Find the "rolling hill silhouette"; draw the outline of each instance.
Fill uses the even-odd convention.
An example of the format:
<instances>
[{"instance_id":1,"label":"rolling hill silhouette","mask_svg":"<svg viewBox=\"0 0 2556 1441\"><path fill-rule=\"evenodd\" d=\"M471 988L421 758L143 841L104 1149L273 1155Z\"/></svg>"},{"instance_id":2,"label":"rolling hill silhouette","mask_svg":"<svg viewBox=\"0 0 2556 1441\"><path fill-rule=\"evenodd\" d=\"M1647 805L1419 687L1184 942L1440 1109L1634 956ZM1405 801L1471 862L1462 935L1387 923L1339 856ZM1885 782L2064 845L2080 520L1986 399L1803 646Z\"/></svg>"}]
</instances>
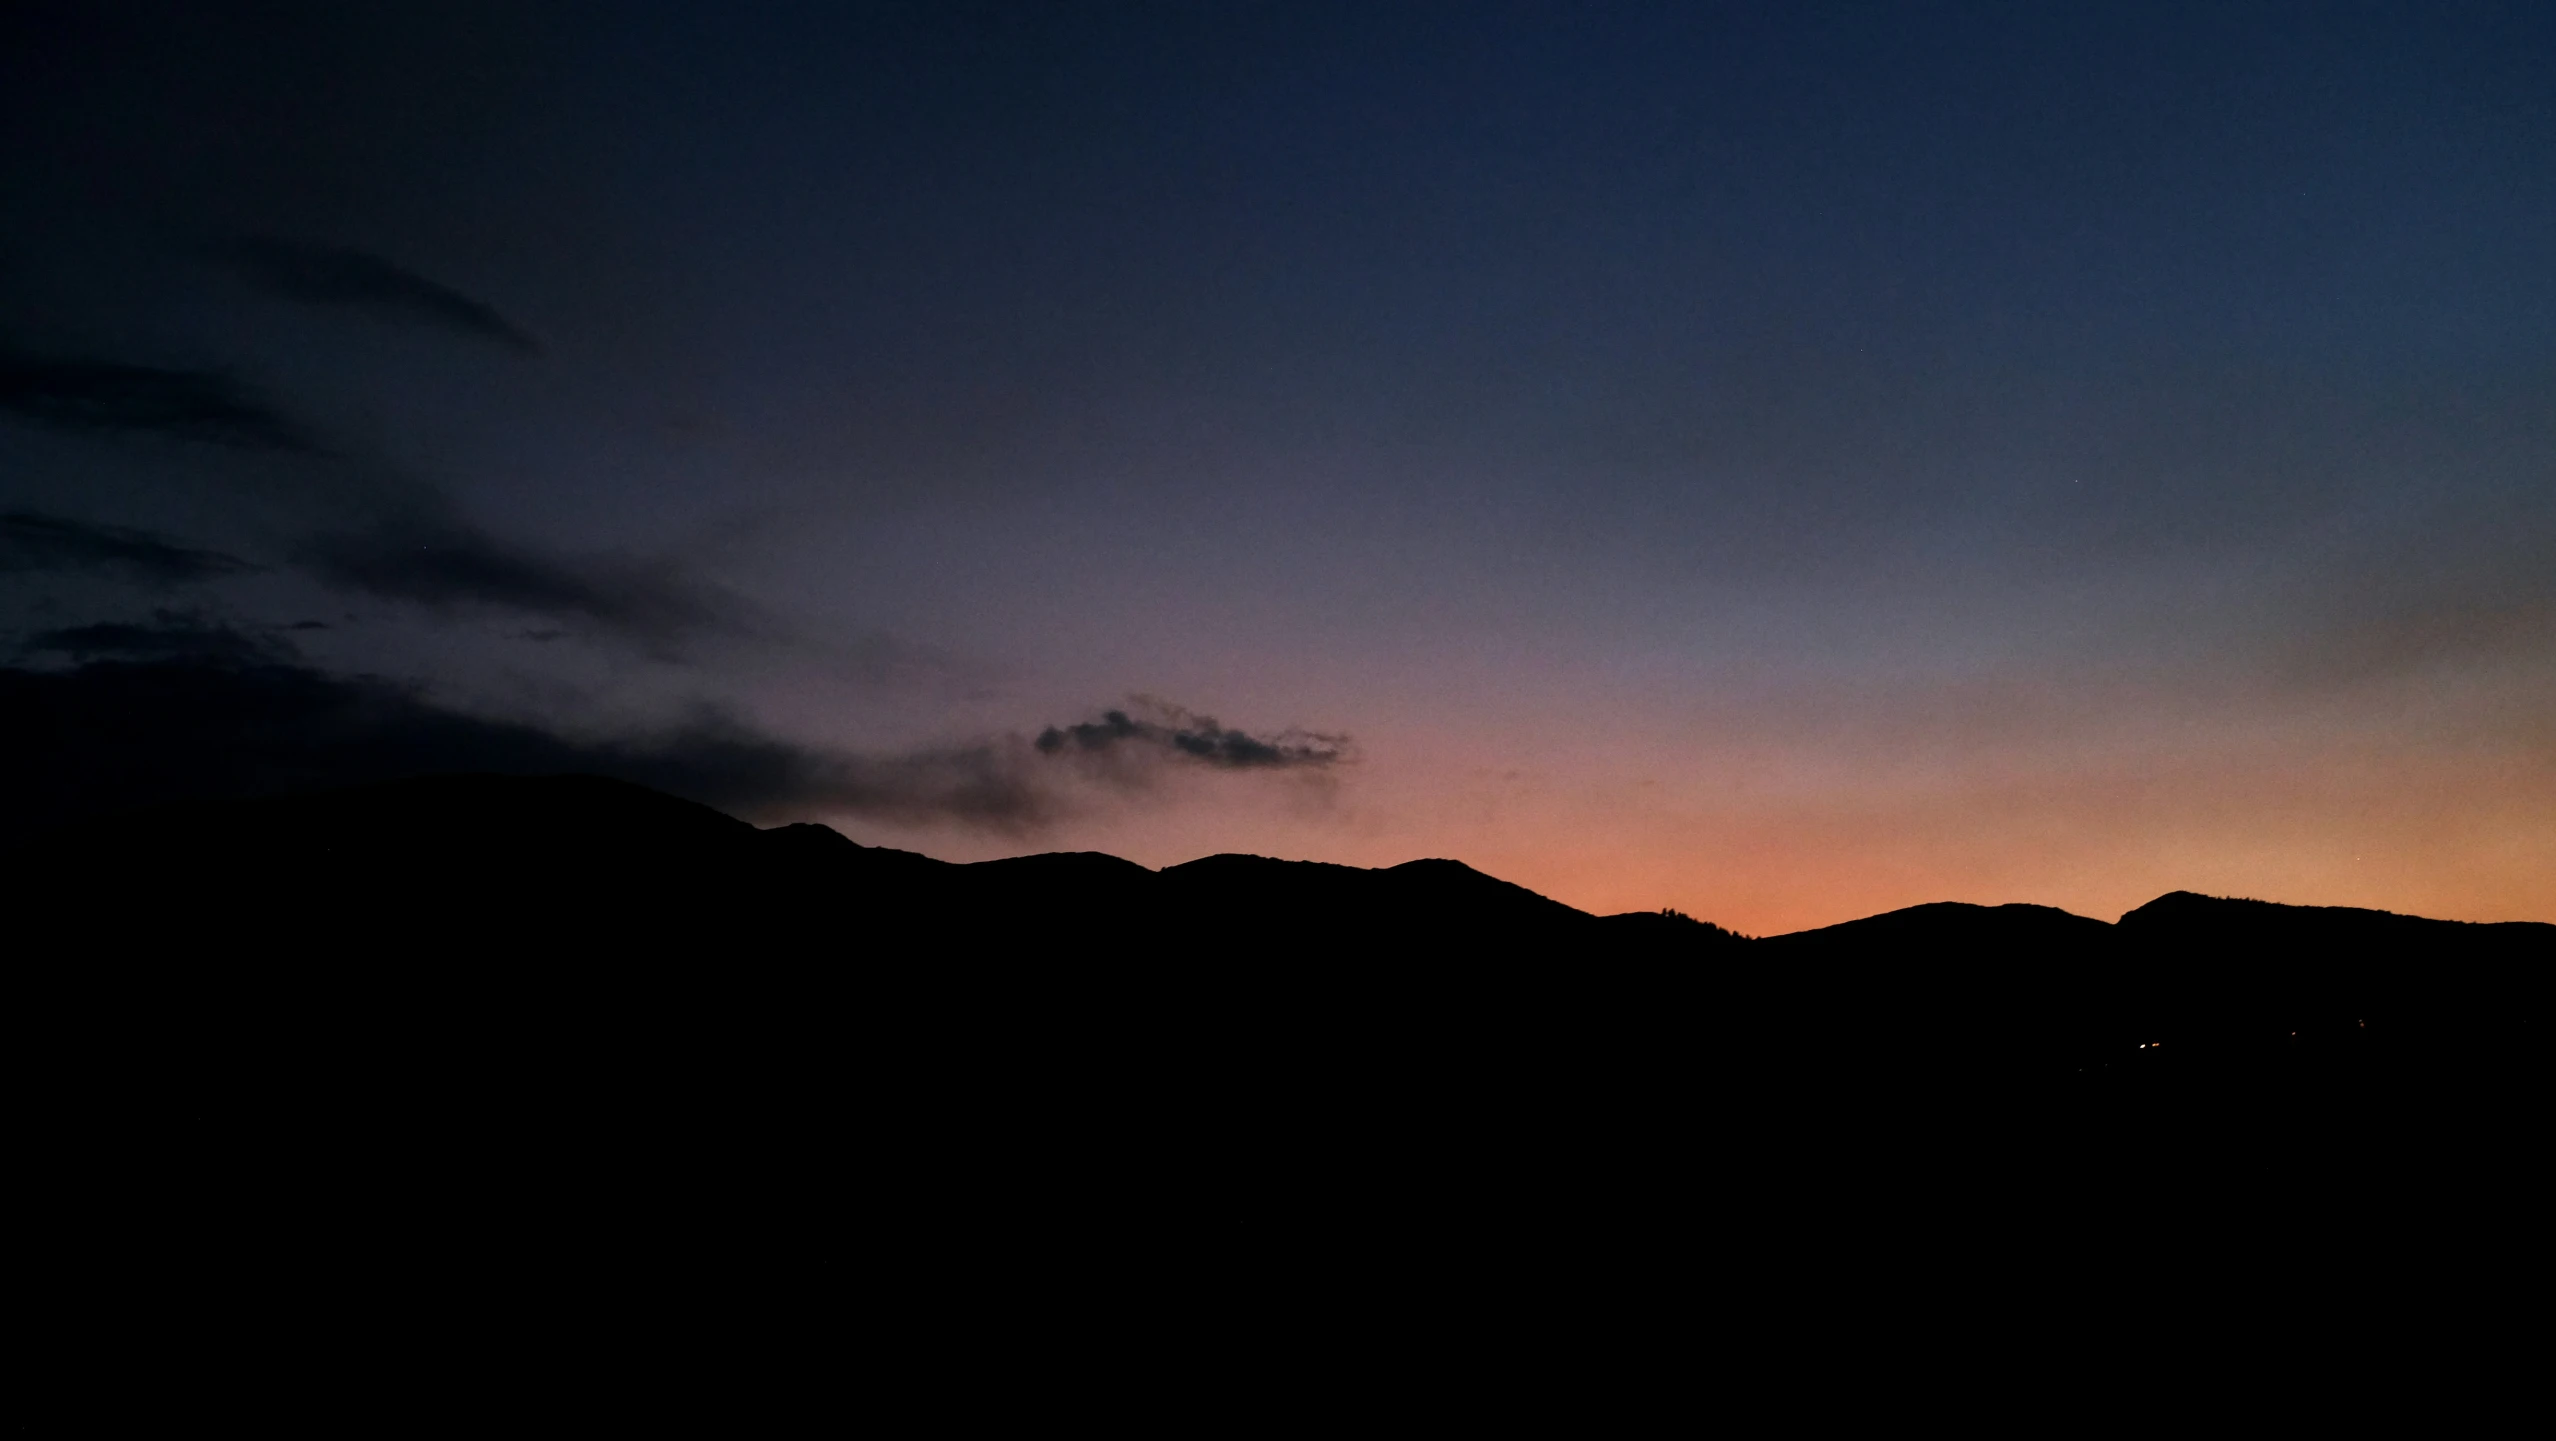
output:
<instances>
[{"instance_id":1,"label":"rolling hill silhouette","mask_svg":"<svg viewBox=\"0 0 2556 1441\"><path fill-rule=\"evenodd\" d=\"M905 1009L921 1026L1075 1028L1090 1036L1167 1035L1185 1005L1221 1016L1220 1046L1287 1034L1386 1037L1457 1056L1505 1036L1588 1037L1591 1065L1692 1053L1702 1041L1778 1069L2076 1084L2076 1077L2277 1071L2385 1052L2442 1067L2529 1049L2556 926L2482 925L2171 893L2109 924L2043 906L1931 904L1759 941L1666 912L1596 917L1444 859L1377 869L1222 854L1154 871L1104 854L1044 854L966 865L855 843L820 825L763 828L618 780L480 775L432 778L299 795L175 805L67 829L16 850L8 871L51 948L50 979L80 988L117 974L144 993L218 1009L263 986L277 1015L325 994L430 1008L441 997L610 1005L681 995L746 1025L873 1004Z\"/></svg>"},{"instance_id":2,"label":"rolling hill silhouette","mask_svg":"<svg viewBox=\"0 0 2556 1441\"><path fill-rule=\"evenodd\" d=\"M1971 1277L1984 1255L2038 1286L2240 1247L2318 1285L2421 1191L2441 1197L2425 1239L2521 1194L2544 1068L2544 980L2556 930L2168 895L2110 925L2041 906L1932 905L1756 941L1669 913L1595 917L1444 859L1377 869L1219 855L1157 871L1088 852L954 865L799 824L766 830L633 784L581 777L460 776L137 812L56 832L5 856L15 924L7 1012L23 1085L18 1152L40 1169L38 1235L73 1236L101 1318L131 1286L206 1298L199 1328L281 1285L323 1315L345 1295L446 1307L463 1327L488 1324L485 1297L549 1286L598 1318L684 1296L777 1319L834 1315L851 1295L913 1335L973 1335L985 1295L1010 1297L1020 1323L1064 1335L1097 1297L1356 1294L1384 1275L1453 1299L1643 1275L1673 1286L1876 1285L1911 1265Z\"/></svg>"}]
</instances>

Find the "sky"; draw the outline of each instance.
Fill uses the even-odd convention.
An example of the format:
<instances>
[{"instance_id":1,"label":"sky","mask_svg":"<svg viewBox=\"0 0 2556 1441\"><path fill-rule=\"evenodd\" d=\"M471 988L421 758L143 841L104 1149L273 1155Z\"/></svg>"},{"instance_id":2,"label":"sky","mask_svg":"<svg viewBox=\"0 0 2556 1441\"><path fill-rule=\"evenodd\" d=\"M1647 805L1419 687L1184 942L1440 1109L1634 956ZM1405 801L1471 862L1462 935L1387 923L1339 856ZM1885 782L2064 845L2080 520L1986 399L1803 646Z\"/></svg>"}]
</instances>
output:
<instances>
[{"instance_id":1,"label":"sky","mask_svg":"<svg viewBox=\"0 0 2556 1441\"><path fill-rule=\"evenodd\" d=\"M0 695L22 820L180 794L453 767L602 769L726 807L957 860L1089 848L1160 866L1224 850L1371 865L1444 855L1596 912L1669 907L1762 935L1938 900L2047 903L2107 919L2171 889L2482 920L2556 919L2556 14L2543 5L134 5L38 3L0 15Z\"/></svg>"}]
</instances>

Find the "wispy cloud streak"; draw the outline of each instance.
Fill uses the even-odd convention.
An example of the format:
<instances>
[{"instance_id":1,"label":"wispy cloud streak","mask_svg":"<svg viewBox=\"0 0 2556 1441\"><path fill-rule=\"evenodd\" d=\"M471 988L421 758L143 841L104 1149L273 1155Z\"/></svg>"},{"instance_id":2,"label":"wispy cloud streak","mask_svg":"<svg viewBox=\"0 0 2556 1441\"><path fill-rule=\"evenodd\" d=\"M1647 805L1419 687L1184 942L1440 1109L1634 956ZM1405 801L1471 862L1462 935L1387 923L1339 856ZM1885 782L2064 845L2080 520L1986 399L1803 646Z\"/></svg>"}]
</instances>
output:
<instances>
[{"instance_id":1,"label":"wispy cloud streak","mask_svg":"<svg viewBox=\"0 0 2556 1441\"><path fill-rule=\"evenodd\" d=\"M21 511L0 515L0 571L113 571L154 586L198 582L260 569L246 560L217 551L184 546L148 530L78 521L35 512Z\"/></svg>"},{"instance_id":2,"label":"wispy cloud streak","mask_svg":"<svg viewBox=\"0 0 2556 1441\"><path fill-rule=\"evenodd\" d=\"M318 449L307 433L252 388L218 372L155 367L91 359L0 355L0 413L55 428L125 436L153 436L262 451L309 452Z\"/></svg>"},{"instance_id":3,"label":"wispy cloud streak","mask_svg":"<svg viewBox=\"0 0 2556 1441\"><path fill-rule=\"evenodd\" d=\"M425 324L531 355L540 353L540 342L488 304L377 255L357 249L317 245L271 237L251 237L211 247L212 255L249 283L270 295L304 304L363 308L390 318Z\"/></svg>"},{"instance_id":4,"label":"wispy cloud streak","mask_svg":"<svg viewBox=\"0 0 2556 1441\"><path fill-rule=\"evenodd\" d=\"M478 607L588 624L669 653L685 638L705 634L747 635L762 627L745 599L693 579L672 562L626 557L563 558L507 542L463 523L421 520L385 524L360 533L311 536L294 551L295 562L329 586L446 612Z\"/></svg>"},{"instance_id":5,"label":"wispy cloud streak","mask_svg":"<svg viewBox=\"0 0 2556 1441\"><path fill-rule=\"evenodd\" d=\"M1067 808L1021 741L994 741L872 755L791 742L714 711L665 727L582 732L559 723L495 718L453 708L416 687L375 676L330 674L303 661L279 633L224 626L190 614L164 611L141 623L99 623L40 633L21 645L26 653L69 657L69 667L0 667L0 714L12 743L0 748L0 791L13 797L0 833L22 837L54 824L166 801L360 783L431 773L596 774L625 779L760 819L840 815L902 824L949 824L1005 834L1032 834Z\"/></svg>"}]
</instances>

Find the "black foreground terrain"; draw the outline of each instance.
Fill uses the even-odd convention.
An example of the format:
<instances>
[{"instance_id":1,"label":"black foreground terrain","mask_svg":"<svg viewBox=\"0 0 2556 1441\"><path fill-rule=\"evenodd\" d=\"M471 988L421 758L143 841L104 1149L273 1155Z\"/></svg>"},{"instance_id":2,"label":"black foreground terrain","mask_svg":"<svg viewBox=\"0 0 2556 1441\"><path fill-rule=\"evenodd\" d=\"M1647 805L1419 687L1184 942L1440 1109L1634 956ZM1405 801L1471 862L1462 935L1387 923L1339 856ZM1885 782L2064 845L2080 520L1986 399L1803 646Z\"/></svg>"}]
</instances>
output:
<instances>
[{"instance_id":1,"label":"black foreground terrain","mask_svg":"<svg viewBox=\"0 0 2556 1441\"><path fill-rule=\"evenodd\" d=\"M2036 1088L2207 1074L2305 1075L2420 1054L2428 1066L2518 1064L2538 1034L2556 925L2448 923L2383 913L2168 894L2110 925L2043 906L1934 904L1760 941L1666 912L1594 917L1448 860L1422 860L1380 870L1222 854L1156 872L1095 852L1048 854L964 866L856 843L816 824L764 829L622 781L464 775L268 799L178 805L55 833L10 855L6 874L32 924L17 983L61 998L200 1007L205 1018L256 1003L257 1025L353 1019L390 1028L450 1012L489 1027L525 1021L543 1005L629 1012L670 1005L743 1025L824 1030L936 1020L942 1006L1037 1026L1024 1045L1176 1044L1181 1034L1305 1046L1379 1030L1412 1047L1519 1064L1567 1044L1693 1057L1736 1049L1759 1063L1912 1079L1965 1076Z\"/></svg>"},{"instance_id":2,"label":"black foreground terrain","mask_svg":"<svg viewBox=\"0 0 2556 1441\"><path fill-rule=\"evenodd\" d=\"M2542 1124L2550 925L2460 923L2169 894L2110 925L2039 906L1932 905L1761 941L1667 914L1593 917L1445 860L1371 870L1221 855L1156 872L1094 853L950 865L803 825L768 829L613 780L464 777L163 810L56 834L12 854L11 1028L23 1078L21 1151L65 1253L96 1272L79 1325L130 1326L115 1297L143 1288L187 1326L215 1326L238 1297L281 1286L314 1314L417 1295L508 1327L473 1298L556 1284L587 1317L718 1292L807 1346L836 1333L775 1319L851 1305L946 1361L989 1324L1074 1328L1079 1305L1138 1286L1159 1307L1411 1283L1453 1310L1543 1287L1756 1288L1760 1306L1816 1307L1824 1284L1884 1297L1907 1266L1965 1275L1993 1262L2071 1293L2230 1248L2348 1292L2380 1233L2430 1257L2524 1194Z\"/></svg>"}]
</instances>

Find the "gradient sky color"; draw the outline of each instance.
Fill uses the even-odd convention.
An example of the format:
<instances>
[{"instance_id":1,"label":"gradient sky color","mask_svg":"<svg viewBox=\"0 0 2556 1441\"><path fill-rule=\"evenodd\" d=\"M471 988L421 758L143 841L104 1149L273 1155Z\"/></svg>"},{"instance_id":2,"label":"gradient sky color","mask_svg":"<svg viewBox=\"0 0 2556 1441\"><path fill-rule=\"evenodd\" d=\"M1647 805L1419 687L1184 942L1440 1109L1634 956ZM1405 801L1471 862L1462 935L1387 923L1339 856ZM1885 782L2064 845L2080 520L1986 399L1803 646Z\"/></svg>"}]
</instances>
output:
<instances>
[{"instance_id":1,"label":"gradient sky color","mask_svg":"<svg viewBox=\"0 0 2556 1441\"><path fill-rule=\"evenodd\" d=\"M1599 912L1667 905L1760 934L1932 900L2035 901L2107 918L2171 888L2476 919L2556 919L2556 11L2542 5L675 6L26 6L0 25L0 352L220 375L289 415L304 446L68 427L32 402L0 418L0 509L142 532L245 562L177 589L50 569L0 576L12 635L167 616L282 637L322 669L399 677L455 708L594 735L702 717L828 753L896 759L992 745L1050 798L1034 817L779 797L760 810L955 859L1092 848L1159 865L1226 850L1377 865L1440 854ZM712 597L662 625L519 578L433 591L312 538L462 532L656 596ZM1029 740L1109 711L1343 738L1341 759L1299 765L1085 764Z\"/></svg>"}]
</instances>

